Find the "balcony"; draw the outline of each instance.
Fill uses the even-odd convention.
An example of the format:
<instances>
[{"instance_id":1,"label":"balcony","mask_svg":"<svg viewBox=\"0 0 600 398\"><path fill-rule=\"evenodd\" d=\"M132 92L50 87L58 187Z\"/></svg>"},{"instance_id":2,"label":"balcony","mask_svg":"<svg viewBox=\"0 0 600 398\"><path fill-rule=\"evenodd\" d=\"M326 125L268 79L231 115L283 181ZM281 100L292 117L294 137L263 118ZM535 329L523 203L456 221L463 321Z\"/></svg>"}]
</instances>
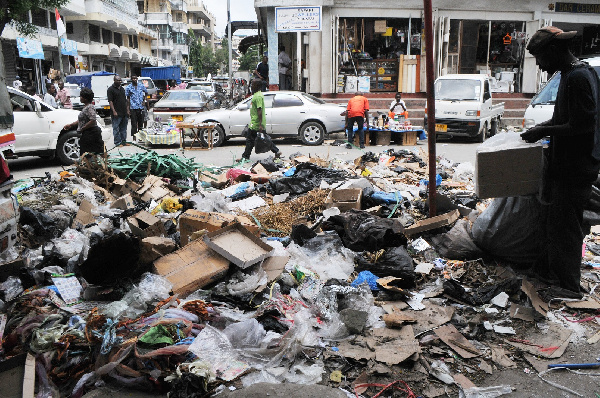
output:
<instances>
[{"instance_id":1,"label":"balcony","mask_svg":"<svg viewBox=\"0 0 600 398\"><path fill-rule=\"evenodd\" d=\"M128 47L124 46L120 46L120 60L123 61L130 61L131 59L131 53L132 49Z\"/></svg>"},{"instance_id":2,"label":"balcony","mask_svg":"<svg viewBox=\"0 0 600 398\"><path fill-rule=\"evenodd\" d=\"M161 24L171 25L173 24L172 15L169 13L163 12L158 13L150 13L140 14L138 20L142 25L163 25Z\"/></svg>"},{"instance_id":3,"label":"balcony","mask_svg":"<svg viewBox=\"0 0 600 398\"><path fill-rule=\"evenodd\" d=\"M207 24L203 23L199 23L193 24L189 23L187 27L193 30L195 34L208 37L212 36L212 32L210 28Z\"/></svg>"},{"instance_id":4,"label":"balcony","mask_svg":"<svg viewBox=\"0 0 600 398\"><path fill-rule=\"evenodd\" d=\"M62 17L71 16L84 16L86 13L85 0L71 0L65 5L60 8L59 11Z\"/></svg>"},{"instance_id":5,"label":"balcony","mask_svg":"<svg viewBox=\"0 0 600 398\"><path fill-rule=\"evenodd\" d=\"M121 48L115 44L113 43L109 43L108 46L109 53L108 56L112 58L120 58L121 56Z\"/></svg>"},{"instance_id":6,"label":"balcony","mask_svg":"<svg viewBox=\"0 0 600 398\"><path fill-rule=\"evenodd\" d=\"M214 15L208 11L202 1L198 0L190 0L190 2L188 5L188 12L191 13L199 14L202 18L212 20L214 21L215 19Z\"/></svg>"},{"instance_id":7,"label":"balcony","mask_svg":"<svg viewBox=\"0 0 600 398\"><path fill-rule=\"evenodd\" d=\"M108 45L97 42L90 42L88 51L86 52L82 52L83 55L89 55L108 56L109 54L109 50Z\"/></svg>"},{"instance_id":8,"label":"balcony","mask_svg":"<svg viewBox=\"0 0 600 398\"><path fill-rule=\"evenodd\" d=\"M135 0L85 0L85 15L75 14L65 14L66 22L79 21L87 22L125 34L136 34L139 28L137 20L138 14L137 6ZM78 2L80 0L72 0L70 4Z\"/></svg>"},{"instance_id":9,"label":"balcony","mask_svg":"<svg viewBox=\"0 0 600 398\"><path fill-rule=\"evenodd\" d=\"M182 55L186 55L185 56L189 55L189 49L188 45L182 44L174 44L173 49L174 52L178 52Z\"/></svg>"},{"instance_id":10,"label":"balcony","mask_svg":"<svg viewBox=\"0 0 600 398\"><path fill-rule=\"evenodd\" d=\"M183 22L173 22L173 23L172 27L174 32L178 32L187 33L188 31L188 27L187 23Z\"/></svg>"},{"instance_id":11,"label":"balcony","mask_svg":"<svg viewBox=\"0 0 600 398\"><path fill-rule=\"evenodd\" d=\"M169 38L164 38L162 39L152 40L152 42L151 46L152 50L171 50L173 47L173 40Z\"/></svg>"}]
</instances>

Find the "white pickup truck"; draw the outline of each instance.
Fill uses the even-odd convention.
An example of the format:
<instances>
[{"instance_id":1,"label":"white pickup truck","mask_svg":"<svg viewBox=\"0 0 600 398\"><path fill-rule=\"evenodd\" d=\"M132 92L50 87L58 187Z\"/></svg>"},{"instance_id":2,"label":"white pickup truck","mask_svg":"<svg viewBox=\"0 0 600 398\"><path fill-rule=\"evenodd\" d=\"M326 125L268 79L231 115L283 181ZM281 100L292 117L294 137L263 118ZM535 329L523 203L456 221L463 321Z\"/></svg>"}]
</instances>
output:
<instances>
[{"instance_id":1,"label":"white pickup truck","mask_svg":"<svg viewBox=\"0 0 600 398\"><path fill-rule=\"evenodd\" d=\"M450 137L457 136L472 137L481 142L496 133L504 113L504 102L492 105L492 94L490 88L490 79L486 75L472 74L450 74L438 78L435 82L435 131L438 136L445 135Z\"/></svg>"}]
</instances>

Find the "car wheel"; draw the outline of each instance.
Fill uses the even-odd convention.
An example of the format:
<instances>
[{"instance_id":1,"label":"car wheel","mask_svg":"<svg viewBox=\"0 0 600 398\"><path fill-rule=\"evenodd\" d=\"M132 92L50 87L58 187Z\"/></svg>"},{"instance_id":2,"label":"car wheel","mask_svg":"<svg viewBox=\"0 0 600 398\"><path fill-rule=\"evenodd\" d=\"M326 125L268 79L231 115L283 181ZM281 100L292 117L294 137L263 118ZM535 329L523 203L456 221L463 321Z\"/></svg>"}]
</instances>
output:
<instances>
[{"instance_id":1,"label":"car wheel","mask_svg":"<svg viewBox=\"0 0 600 398\"><path fill-rule=\"evenodd\" d=\"M491 124L490 133L490 137L496 135L498 130L498 126L500 122L500 118L492 120Z\"/></svg>"},{"instance_id":2,"label":"car wheel","mask_svg":"<svg viewBox=\"0 0 600 398\"><path fill-rule=\"evenodd\" d=\"M80 155L80 151L79 140L81 135L76 131L69 131L64 134L58 139L56 152L59 159L62 164L69 165L74 163L78 159Z\"/></svg>"},{"instance_id":3,"label":"car wheel","mask_svg":"<svg viewBox=\"0 0 600 398\"><path fill-rule=\"evenodd\" d=\"M478 142L483 143L488 136L488 126L486 121L476 138Z\"/></svg>"},{"instance_id":4,"label":"car wheel","mask_svg":"<svg viewBox=\"0 0 600 398\"><path fill-rule=\"evenodd\" d=\"M213 147L218 147L222 145L225 139L225 135L223 127L221 125L217 125L213 130L212 135ZM204 146L208 146L208 132L204 129L200 138L202 143Z\"/></svg>"},{"instance_id":5,"label":"car wheel","mask_svg":"<svg viewBox=\"0 0 600 398\"><path fill-rule=\"evenodd\" d=\"M314 146L319 145L323 142L325 134L324 127L320 123L316 122L305 122L300 128L299 132L301 141L306 145Z\"/></svg>"}]
</instances>

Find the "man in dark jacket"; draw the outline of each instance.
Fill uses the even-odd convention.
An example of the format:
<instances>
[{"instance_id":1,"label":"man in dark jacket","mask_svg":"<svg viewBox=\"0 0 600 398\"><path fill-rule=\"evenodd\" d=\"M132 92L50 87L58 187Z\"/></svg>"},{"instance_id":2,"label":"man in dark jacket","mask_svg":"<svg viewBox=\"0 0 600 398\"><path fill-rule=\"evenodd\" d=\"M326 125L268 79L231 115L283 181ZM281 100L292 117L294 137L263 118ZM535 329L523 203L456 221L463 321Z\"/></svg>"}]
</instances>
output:
<instances>
[{"instance_id":1,"label":"man in dark jacket","mask_svg":"<svg viewBox=\"0 0 600 398\"><path fill-rule=\"evenodd\" d=\"M553 291L560 297L580 297L580 271L583 240L587 232L583 222L584 208L590 197L593 183L597 178L600 167L600 132L598 128L599 99L598 94L599 88L598 77L593 69L586 63L578 60L569 50L570 42L577 32L565 32L553 26L548 26L538 30L531 38L527 46L530 53L535 56L539 67L550 74L560 70L561 78L552 118L524 132L521 136L526 142L534 142L547 136L550 137L547 160L548 165L544 178L545 247L545 251L536 265L535 270L537 276L560 288Z\"/></svg>"},{"instance_id":2,"label":"man in dark jacket","mask_svg":"<svg viewBox=\"0 0 600 398\"><path fill-rule=\"evenodd\" d=\"M107 97L110 106L114 141L115 146L125 146L126 144L128 120L129 120L129 114L127 104L127 100L124 89L122 86L122 80L119 75L115 75L113 84L107 90Z\"/></svg>"}]
</instances>

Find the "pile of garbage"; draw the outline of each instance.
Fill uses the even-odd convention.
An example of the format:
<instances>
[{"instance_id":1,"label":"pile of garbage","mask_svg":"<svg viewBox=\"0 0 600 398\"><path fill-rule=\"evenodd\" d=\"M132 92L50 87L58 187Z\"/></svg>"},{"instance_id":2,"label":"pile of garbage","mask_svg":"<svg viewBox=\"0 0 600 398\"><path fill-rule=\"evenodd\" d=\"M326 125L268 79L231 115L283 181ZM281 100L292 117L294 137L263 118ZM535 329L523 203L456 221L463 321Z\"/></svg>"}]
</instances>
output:
<instances>
[{"instance_id":1,"label":"pile of garbage","mask_svg":"<svg viewBox=\"0 0 600 398\"><path fill-rule=\"evenodd\" d=\"M163 159L151 153L124 158L87 160L72 171L15 184L20 209L19 244L3 252L0 316L1 360L34 371L35 389L41 397L80 396L107 383L145 391L169 392L169 397L202 397L263 383L325 384L350 396L372 397L396 389L398 396L441 396L492 397L510 393L515 388L508 384L490 384L485 377L507 369L523 369L570 393L577 389L548 381L546 364L557 363L570 344L591 344L600 340L597 311L600 301L594 290L599 281L600 247L598 234L589 235L582 283L589 293L577 300L548 300L538 282L519 273L519 265L531 263L540 248L533 220L539 217L539 206L534 197L481 200L474 194L473 166L437 158L437 217L428 218L426 153L391 149L378 154L369 152L352 162L293 155L286 161L272 158L227 168L207 167L179 159ZM511 230L530 230L517 240Z\"/></svg>"}]
</instances>

